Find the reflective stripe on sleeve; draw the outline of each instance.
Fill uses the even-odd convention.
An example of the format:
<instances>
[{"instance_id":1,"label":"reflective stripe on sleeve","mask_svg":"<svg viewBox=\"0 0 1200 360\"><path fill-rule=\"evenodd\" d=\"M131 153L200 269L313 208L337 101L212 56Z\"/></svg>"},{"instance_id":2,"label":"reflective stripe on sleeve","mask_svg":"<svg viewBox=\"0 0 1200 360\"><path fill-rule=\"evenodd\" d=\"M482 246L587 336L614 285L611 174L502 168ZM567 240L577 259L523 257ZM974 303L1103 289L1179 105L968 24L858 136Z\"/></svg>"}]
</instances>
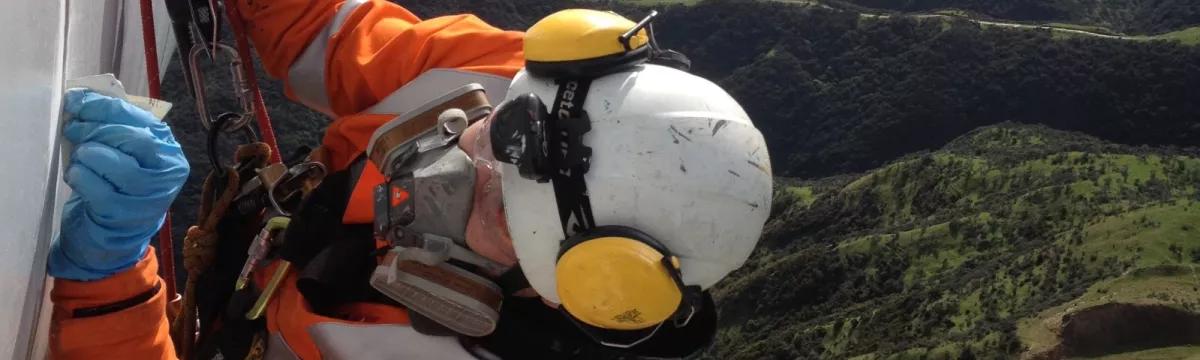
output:
<instances>
[{"instance_id":1,"label":"reflective stripe on sleeve","mask_svg":"<svg viewBox=\"0 0 1200 360\"><path fill-rule=\"evenodd\" d=\"M333 18L313 40L300 56L292 63L288 71L288 84L297 101L313 109L332 117L336 116L332 111L329 98L326 92L325 73L327 52L330 38L337 33L353 11L370 0L347 0L341 7Z\"/></svg>"},{"instance_id":2,"label":"reflective stripe on sleeve","mask_svg":"<svg viewBox=\"0 0 1200 360\"><path fill-rule=\"evenodd\" d=\"M399 325L381 325L322 323L311 326L308 331L324 357L334 359L418 359L441 360L471 360L475 359L453 336L443 337L424 335L407 326Z\"/></svg>"}]
</instances>

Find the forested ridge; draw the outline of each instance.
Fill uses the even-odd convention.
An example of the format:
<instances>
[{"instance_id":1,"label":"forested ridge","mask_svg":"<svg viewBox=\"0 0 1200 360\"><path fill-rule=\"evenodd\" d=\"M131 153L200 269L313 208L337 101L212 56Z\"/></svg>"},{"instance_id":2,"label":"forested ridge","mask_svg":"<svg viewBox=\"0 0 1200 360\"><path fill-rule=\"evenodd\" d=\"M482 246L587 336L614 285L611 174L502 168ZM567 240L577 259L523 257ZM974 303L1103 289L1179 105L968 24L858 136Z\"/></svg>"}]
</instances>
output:
<instances>
[{"instance_id":1,"label":"forested ridge","mask_svg":"<svg viewBox=\"0 0 1200 360\"><path fill-rule=\"evenodd\" d=\"M1044 324L1078 308L1121 300L1161 303L1194 312L1199 301L1188 286L1162 285L1183 282L1200 256L1195 241L1200 211L1195 184L1200 183L1200 161L1189 147L1200 142L1200 49L1165 41L1136 41L1056 36L1049 32L984 26L964 20L907 17L865 18L852 10L776 2L711 0L692 5L662 7L656 27L661 43L691 56L695 72L722 85L740 102L766 136L778 182L772 218L757 252L747 265L715 290L722 305L722 329L710 358L884 358L888 357L1007 358L1025 352L1050 354L1060 342ZM403 5L423 17L471 11L503 29L522 29L555 10L574 7L614 9L630 18L640 18L649 10L615 1L516 0L454 0L450 1L406 1ZM177 105L169 118L193 165L193 174L175 206L176 241L195 218L199 190L209 166L198 121L176 60L164 81L164 97ZM329 119L286 100L278 80L261 79L285 159L303 146L316 146ZM231 104L226 68L209 67L212 104ZM943 7L932 1L885 2L914 12ZM1042 0L1023 0L1005 4L1030 7ZM1140 289L1120 292L1132 297L1113 300L1114 289ZM1001 0L975 2L1000 7Z\"/></svg>"},{"instance_id":2,"label":"forested ridge","mask_svg":"<svg viewBox=\"0 0 1200 360\"><path fill-rule=\"evenodd\" d=\"M1193 0L1112 0L1102 1L1080 0L839 0L832 1L875 9L883 9L907 12L927 12L939 10L965 10L971 14L1000 19L1045 22L1068 22L1103 27L1129 34L1149 34L1173 31L1181 28L1200 25L1200 3Z\"/></svg>"},{"instance_id":3,"label":"forested ridge","mask_svg":"<svg viewBox=\"0 0 1200 360\"><path fill-rule=\"evenodd\" d=\"M1054 39L1049 32L985 28L971 22L901 18L862 20L854 13L781 4L720 1L670 10L661 25L662 41L692 55L698 73L724 84L768 135L776 170L788 176L819 176L866 170L912 151L936 148L978 126L1008 121L1036 123L1093 134L1105 139L1128 144L1196 144L1200 138L1200 103L1187 95L1197 93L1200 76L1200 49L1163 42L1138 42L1085 38Z\"/></svg>"}]
</instances>

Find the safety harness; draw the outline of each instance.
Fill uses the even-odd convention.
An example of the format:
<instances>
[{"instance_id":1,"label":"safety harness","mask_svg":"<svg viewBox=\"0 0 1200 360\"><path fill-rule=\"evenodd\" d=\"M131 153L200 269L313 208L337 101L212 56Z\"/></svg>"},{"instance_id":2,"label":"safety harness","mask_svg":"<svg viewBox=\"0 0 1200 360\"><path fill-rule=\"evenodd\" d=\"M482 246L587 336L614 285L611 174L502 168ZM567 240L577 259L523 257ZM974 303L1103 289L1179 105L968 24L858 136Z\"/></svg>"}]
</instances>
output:
<instances>
[{"instance_id":1,"label":"safety harness","mask_svg":"<svg viewBox=\"0 0 1200 360\"><path fill-rule=\"evenodd\" d=\"M215 0L173 0L168 5L187 82L195 100L202 124L208 133L207 154L214 168L206 177L197 221L187 232L182 249L187 276L183 301L172 323L172 338L182 359L242 358L262 358L267 334L263 312L291 269L298 269L295 286L314 313L334 317L334 307L359 301L398 305L368 284L379 255L372 225L349 225L341 223L352 191L368 161L363 155L346 169L327 174L325 152L318 148L303 158L282 162L258 88L240 18L233 6L224 8ZM227 60L233 74L239 108L232 112L217 114L210 112L204 75L199 66L206 56L210 61ZM218 157L218 138L229 135L240 136L245 143L237 148L233 164L226 164ZM238 48L220 43L220 13L228 18ZM277 264L265 284L250 279L270 261ZM169 284L174 284L173 270L162 274ZM165 238L164 255L169 253L170 238ZM256 119L259 126L256 133L248 124ZM414 318L414 328L431 330L421 326ZM445 106L465 107L452 102Z\"/></svg>"}]
</instances>

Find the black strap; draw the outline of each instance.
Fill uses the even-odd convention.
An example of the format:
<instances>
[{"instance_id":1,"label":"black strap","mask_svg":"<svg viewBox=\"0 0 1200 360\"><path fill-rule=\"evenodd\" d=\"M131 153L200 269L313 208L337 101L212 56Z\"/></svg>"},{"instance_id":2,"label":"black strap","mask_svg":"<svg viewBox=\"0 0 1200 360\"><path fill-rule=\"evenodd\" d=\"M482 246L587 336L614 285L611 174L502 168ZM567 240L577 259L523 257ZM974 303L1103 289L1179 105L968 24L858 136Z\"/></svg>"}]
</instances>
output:
<instances>
[{"instance_id":1,"label":"black strap","mask_svg":"<svg viewBox=\"0 0 1200 360\"><path fill-rule=\"evenodd\" d=\"M73 318L83 318L100 316L117 312L137 306L150 300L154 295L158 293L162 285L161 283L157 283L151 289L124 300L109 304L92 307L75 309L72 313Z\"/></svg>"},{"instance_id":2,"label":"black strap","mask_svg":"<svg viewBox=\"0 0 1200 360\"><path fill-rule=\"evenodd\" d=\"M358 176L351 169L334 172L325 178L319 186L310 193L299 210L294 213L290 224L284 232L284 243L279 250L280 255L298 268L303 268L316 256L335 241L342 238L344 230L342 222L355 181Z\"/></svg>"},{"instance_id":3,"label":"black strap","mask_svg":"<svg viewBox=\"0 0 1200 360\"><path fill-rule=\"evenodd\" d=\"M499 285L506 295L512 295L519 291L531 287L531 286L520 265L517 264L502 274L494 281Z\"/></svg>"},{"instance_id":4,"label":"black strap","mask_svg":"<svg viewBox=\"0 0 1200 360\"><path fill-rule=\"evenodd\" d=\"M302 268L296 283L297 289L305 298L314 312L323 315L333 315L338 305L355 302L374 302L378 300L377 291L370 285L369 280L376 265L374 256L375 242L371 225L365 224L342 225L343 229L333 241L328 244Z\"/></svg>"},{"instance_id":5,"label":"black strap","mask_svg":"<svg viewBox=\"0 0 1200 360\"><path fill-rule=\"evenodd\" d=\"M583 108L591 83L591 79L559 79L558 90L551 111L554 129L548 134L547 143L551 149L549 159L552 173L551 178L553 184L563 232L566 236L596 227L584 176L589 169L592 149L582 143L582 136L591 129L590 120Z\"/></svg>"}]
</instances>

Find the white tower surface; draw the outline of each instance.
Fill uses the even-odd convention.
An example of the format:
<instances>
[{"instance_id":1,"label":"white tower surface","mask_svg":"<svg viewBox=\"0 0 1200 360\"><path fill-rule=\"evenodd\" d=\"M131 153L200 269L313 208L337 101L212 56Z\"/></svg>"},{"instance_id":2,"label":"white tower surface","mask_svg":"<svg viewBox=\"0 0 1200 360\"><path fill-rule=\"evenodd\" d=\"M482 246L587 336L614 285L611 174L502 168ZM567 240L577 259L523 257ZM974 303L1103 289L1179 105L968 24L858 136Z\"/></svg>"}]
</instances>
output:
<instances>
[{"instance_id":1,"label":"white tower surface","mask_svg":"<svg viewBox=\"0 0 1200 360\"><path fill-rule=\"evenodd\" d=\"M50 242L58 232L58 213L70 190L61 182L63 155L60 151L60 113L63 82L67 79L103 73L114 73L124 84L128 93L145 96L147 87L140 21L139 0L40 0L36 1L5 1L0 4L0 33L6 34L0 42L5 51L0 59L0 108L4 114L0 124L0 187L0 321L0 359L45 358L50 306L47 296L50 284L45 275L46 258ZM160 71L164 69L174 49L170 26L162 0L154 0Z\"/></svg>"}]
</instances>

